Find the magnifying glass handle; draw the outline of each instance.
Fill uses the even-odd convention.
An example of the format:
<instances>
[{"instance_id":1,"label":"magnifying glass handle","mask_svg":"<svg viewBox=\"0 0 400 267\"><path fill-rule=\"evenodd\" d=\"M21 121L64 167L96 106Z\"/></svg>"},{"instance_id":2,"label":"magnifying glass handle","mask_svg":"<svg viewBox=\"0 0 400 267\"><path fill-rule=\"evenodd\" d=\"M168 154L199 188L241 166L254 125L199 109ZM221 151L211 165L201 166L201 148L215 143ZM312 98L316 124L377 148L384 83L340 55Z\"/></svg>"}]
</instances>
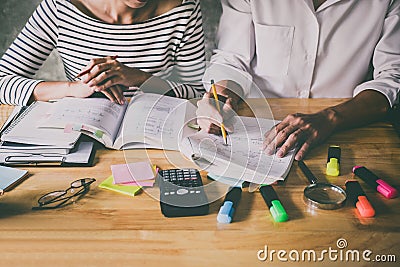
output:
<instances>
[{"instance_id":1,"label":"magnifying glass handle","mask_svg":"<svg viewBox=\"0 0 400 267\"><path fill-rule=\"evenodd\" d=\"M318 180L317 179L303 161L298 161L298 165L311 184L316 184Z\"/></svg>"}]
</instances>

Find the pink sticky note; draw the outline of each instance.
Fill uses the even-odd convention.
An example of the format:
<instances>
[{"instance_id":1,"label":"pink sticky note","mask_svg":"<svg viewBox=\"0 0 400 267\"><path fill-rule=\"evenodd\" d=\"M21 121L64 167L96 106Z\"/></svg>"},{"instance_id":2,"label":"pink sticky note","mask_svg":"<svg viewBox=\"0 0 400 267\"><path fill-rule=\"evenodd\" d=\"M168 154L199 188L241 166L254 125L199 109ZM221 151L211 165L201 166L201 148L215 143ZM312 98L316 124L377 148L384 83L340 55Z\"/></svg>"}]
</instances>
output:
<instances>
[{"instance_id":1,"label":"pink sticky note","mask_svg":"<svg viewBox=\"0 0 400 267\"><path fill-rule=\"evenodd\" d=\"M72 133L73 129L73 125L71 124L67 124L64 129L64 133Z\"/></svg>"},{"instance_id":2,"label":"pink sticky note","mask_svg":"<svg viewBox=\"0 0 400 267\"><path fill-rule=\"evenodd\" d=\"M114 179L114 184L123 184L127 183L140 181L153 179L155 178L155 174L153 170L152 165L148 162L135 162L137 163L122 164L116 165L112 165L111 168Z\"/></svg>"}]
</instances>

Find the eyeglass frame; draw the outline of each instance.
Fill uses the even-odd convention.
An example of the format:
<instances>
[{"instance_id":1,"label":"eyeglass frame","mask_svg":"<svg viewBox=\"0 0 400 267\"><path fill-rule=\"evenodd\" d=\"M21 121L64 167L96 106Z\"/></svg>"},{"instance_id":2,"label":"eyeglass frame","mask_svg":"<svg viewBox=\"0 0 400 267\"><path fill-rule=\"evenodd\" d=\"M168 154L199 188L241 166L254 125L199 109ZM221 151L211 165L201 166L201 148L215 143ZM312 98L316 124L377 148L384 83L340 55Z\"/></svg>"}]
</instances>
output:
<instances>
[{"instance_id":1,"label":"eyeglass frame","mask_svg":"<svg viewBox=\"0 0 400 267\"><path fill-rule=\"evenodd\" d=\"M37 201L39 206L35 206L31 208L34 210L49 209L55 209L60 207L66 203L71 199L74 197L82 195L88 192L91 184L97 180L94 178L80 178L82 179L78 179L71 182L70 187L64 190L60 190L52 191L41 196ZM65 192L50 200L45 202L41 202L41 201L44 197L48 196L57 192L63 192L61 191ZM79 189L78 191L69 196L63 198L68 192L68 191L72 189ZM55 206L47 207L45 206L59 201L61 201L60 203ZM74 186L72 185L77 182L81 182L79 186ZM89 181L87 182L83 182L87 180Z\"/></svg>"}]
</instances>

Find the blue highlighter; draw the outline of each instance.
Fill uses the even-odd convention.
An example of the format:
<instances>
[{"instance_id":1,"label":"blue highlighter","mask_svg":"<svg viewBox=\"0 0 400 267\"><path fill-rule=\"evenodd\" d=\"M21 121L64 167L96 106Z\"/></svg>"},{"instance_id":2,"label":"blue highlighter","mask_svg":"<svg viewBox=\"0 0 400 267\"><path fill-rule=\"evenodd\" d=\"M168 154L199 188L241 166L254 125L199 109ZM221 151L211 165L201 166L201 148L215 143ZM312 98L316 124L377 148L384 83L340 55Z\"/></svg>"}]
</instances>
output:
<instances>
[{"instance_id":1,"label":"blue highlighter","mask_svg":"<svg viewBox=\"0 0 400 267\"><path fill-rule=\"evenodd\" d=\"M242 188L240 187L230 187L228 192L225 197L223 204L220 208L219 212L217 216L217 222L222 223L226 224L231 223L238 204L241 198Z\"/></svg>"}]
</instances>

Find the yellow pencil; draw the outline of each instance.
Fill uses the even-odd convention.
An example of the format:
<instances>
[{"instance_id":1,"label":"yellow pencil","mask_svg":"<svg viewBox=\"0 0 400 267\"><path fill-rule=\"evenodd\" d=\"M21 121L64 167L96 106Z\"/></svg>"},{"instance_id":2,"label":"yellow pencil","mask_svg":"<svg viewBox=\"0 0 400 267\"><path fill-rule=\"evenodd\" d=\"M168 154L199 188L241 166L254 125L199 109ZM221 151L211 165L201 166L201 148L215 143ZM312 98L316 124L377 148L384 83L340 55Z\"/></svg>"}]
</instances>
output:
<instances>
[{"instance_id":1,"label":"yellow pencil","mask_svg":"<svg viewBox=\"0 0 400 267\"><path fill-rule=\"evenodd\" d=\"M221 109L220 106L216 89L215 85L214 80L211 80L211 86L214 98L216 102L216 106L219 113L221 113ZM223 122L221 122L221 130L225 145L227 145L227 134Z\"/></svg>"}]
</instances>

